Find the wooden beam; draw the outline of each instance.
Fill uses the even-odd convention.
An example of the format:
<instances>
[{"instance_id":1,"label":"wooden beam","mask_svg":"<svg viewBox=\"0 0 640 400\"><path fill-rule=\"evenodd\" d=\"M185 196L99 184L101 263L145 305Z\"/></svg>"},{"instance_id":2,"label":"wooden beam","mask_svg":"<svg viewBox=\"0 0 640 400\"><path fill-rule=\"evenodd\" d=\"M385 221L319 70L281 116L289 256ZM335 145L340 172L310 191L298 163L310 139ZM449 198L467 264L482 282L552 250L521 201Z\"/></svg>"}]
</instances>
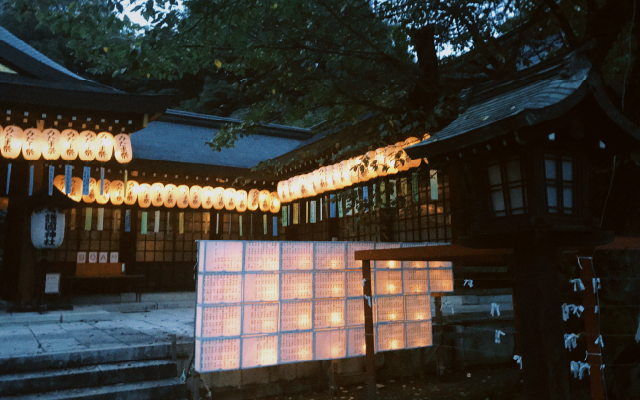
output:
<instances>
[{"instance_id":1,"label":"wooden beam","mask_svg":"<svg viewBox=\"0 0 640 400\"><path fill-rule=\"evenodd\" d=\"M607 250L640 250L640 237L620 237L616 236L614 241L604 245L596 246L595 249L596 251Z\"/></svg>"}]
</instances>

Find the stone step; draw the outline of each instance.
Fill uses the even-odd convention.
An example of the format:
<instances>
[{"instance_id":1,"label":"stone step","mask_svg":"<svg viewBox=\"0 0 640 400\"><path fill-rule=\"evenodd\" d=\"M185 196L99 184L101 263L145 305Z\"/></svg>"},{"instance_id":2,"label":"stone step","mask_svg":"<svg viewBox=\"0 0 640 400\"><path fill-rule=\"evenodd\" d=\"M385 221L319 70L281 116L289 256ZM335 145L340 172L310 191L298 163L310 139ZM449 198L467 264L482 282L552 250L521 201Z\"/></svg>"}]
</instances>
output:
<instances>
[{"instance_id":1,"label":"stone step","mask_svg":"<svg viewBox=\"0 0 640 400\"><path fill-rule=\"evenodd\" d=\"M141 381L157 380L176 377L176 364L168 360L150 360L148 361L133 361L121 363L95 365L72 368L55 369L0 375L0 392L4 395L23 395L31 393L41 393L69 389L94 387Z\"/></svg>"},{"instance_id":2,"label":"stone step","mask_svg":"<svg viewBox=\"0 0 640 400\"><path fill-rule=\"evenodd\" d=\"M167 379L110 385L90 388L86 388L63 390L51 392L8 397L0 397L0 400L171 400L185 398L185 384L178 378Z\"/></svg>"},{"instance_id":3,"label":"stone step","mask_svg":"<svg viewBox=\"0 0 640 400\"><path fill-rule=\"evenodd\" d=\"M57 353L46 353L38 355L0 358L0 374L24 372L30 372L49 369L72 368L84 366L131 361L171 359L171 343L163 343L163 344L94 349L71 352ZM193 342L177 343L177 357L188 357L193 351Z\"/></svg>"}]
</instances>

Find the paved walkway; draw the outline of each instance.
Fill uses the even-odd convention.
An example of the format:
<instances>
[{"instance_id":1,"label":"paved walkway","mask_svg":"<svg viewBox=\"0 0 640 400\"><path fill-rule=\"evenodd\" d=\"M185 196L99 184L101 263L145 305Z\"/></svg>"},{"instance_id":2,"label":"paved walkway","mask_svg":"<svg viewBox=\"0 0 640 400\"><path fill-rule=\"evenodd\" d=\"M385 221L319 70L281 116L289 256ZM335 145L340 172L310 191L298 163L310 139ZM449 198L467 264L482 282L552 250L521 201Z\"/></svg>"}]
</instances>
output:
<instances>
[{"instance_id":1,"label":"paved walkway","mask_svg":"<svg viewBox=\"0 0 640 400\"><path fill-rule=\"evenodd\" d=\"M93 349L134 346L163 343L170 341L169 334L176 334L178 342L191 340L194 332L194 308L180 308L178 309L165 309L131 313L99 311L38 314L0 314L0 319L4 320L0 325L0 358L76 351ZM58 322L49 322L45 318L53 319Z\"/></svg>"}]
</instances>

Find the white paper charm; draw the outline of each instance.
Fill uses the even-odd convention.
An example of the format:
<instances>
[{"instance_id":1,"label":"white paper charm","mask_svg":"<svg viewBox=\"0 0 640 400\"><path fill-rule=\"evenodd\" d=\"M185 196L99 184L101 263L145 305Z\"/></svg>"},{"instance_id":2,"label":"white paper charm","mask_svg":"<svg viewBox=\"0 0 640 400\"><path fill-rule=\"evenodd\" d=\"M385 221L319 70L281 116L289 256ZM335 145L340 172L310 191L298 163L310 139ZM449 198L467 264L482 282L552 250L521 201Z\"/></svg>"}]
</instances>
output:
<instances>
[{"instance_id":1,"label":"white paper charm","mask_svg":"<svg viewBox=\"0 0 640 400\"><path fill-rule=\"evenodd\" d=\"M587 363L582 362L578 361L571 361L570 365L570 369L573 374L574 378L577 378L581 380L584 374L584 372L586 369L590 375L590 365Z\"/></svg>"},{"instance_id":2,"label":"white paper charm","mask_svg":"<svg viewBox=\"0 0 640 400\"><path fill-rule=\"evenodd\" d=\"M598 290L602 288L601 287L600 278L592 278L592 281L594 294L597 293Z\"/></svg>"},{"instance_id":3,"label":"white paper charm","mask_svg":"<svg viewBox=\"0 0 640 400\"><path fill-rule=\"evenodd\" d=\"M595 344L601 346L599 347L604 347L603 340L602 341L602 337L603 336L599 335L595 342Z\"/></svg>"},{"instance_id":4,"label":"white paper charm","mask_svg":"<svg viewBox=\"0 0 640 400\"><path fill-rule=\"evenodd\" d=\"M520 366L520 369L522 369L522 357L518 355L514 355L513 358Z\"/></svg>"},{"instance_id":5,"label":"white paper charm","mask_svg":"<svg viewBox=\"0 0 640 400\"><path fill-rule=\"evenodd\" d=\"M495 342L496 344L500 344L501 342L501 336L504 336L505 334L504 332L500 330L496 330L495 333Z\"/></svg>"},{"instance_id":6,"label":"white paper charm","mask_svg":"<svg viewBox=\"0 0 640 400\"><path fill-rule=\"evenodd\" d=\"M493 317L495 312L496 315L497 313L497 316L500 316L500 311L499 304L497 303L491 303L491 316Z\"/></svg>"},{"instance_id":7,"label":"white paper charm","mask_svg":"<svg viewBox=\"0 0 640 400\"><path fill-rule=\"evenodd\" d=\"M470 288L474 287L473 286L473 280L469 279L466 279L464 282L463 286L468 286Z\"/></svg>"},{"instance_id":8,"label":"white paper charm","mask_svg":"<svg viewBox=\"0 0 640 400\"><path fill-rule=\"evenodd\" d=\"M574 286L574 291L583 291L585 288L581 280L582 279L576 278L578 279L574 279L570 280L570 284L571 282Z\"/></svg>"},{"instance_id":9,"label":"white paper charm","mask_svg":"<svg viewBox=\"0 0 640 400\"><path fill-rule=\"evenodd\" d=\"M563 321L567 321L569 319L570 313L570 309L568 304L566 303L565 302L562 306Z\"/></svg>"},{"instance_id":10,"label":"white paper charm","mask_svg":"<svg viewBox=\"0 0 640 400\"><path fill-rule=\"evenodd\" d=\"M564 340L565 348L571 351L572 350L577 347L577 335L573 333L569 334L565 334L564 336Z\"/></svg>"}]
</instances>

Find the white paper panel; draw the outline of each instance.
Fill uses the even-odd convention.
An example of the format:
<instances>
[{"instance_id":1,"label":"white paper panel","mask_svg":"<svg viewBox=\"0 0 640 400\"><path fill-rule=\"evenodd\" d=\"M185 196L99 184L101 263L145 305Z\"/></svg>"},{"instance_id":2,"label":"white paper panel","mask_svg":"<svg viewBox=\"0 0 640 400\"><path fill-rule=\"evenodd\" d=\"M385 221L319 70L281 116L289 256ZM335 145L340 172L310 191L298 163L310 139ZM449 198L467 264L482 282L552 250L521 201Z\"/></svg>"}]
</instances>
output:
<instances>
[{"instance_id":1,"label":"white paper panel","mask_svg":"<svg viewBox=\"0 0 640 400\"><path fill-rule=\"evenodd\" d=\"M305 299L309 299L313 298L313 273L282 273L281 276L282 283L281 284L281 300Z\"/></svg>"},{"instance_id":2,"label":"white paper panel","mask_svg":"<svg viewBox=\"0 0 640 400\"><path fill-rule=\"evenodd\" d=\"M196 329L196 371L205 372L257 367L282 363L360 356L364 354L364 310L361 266L353 259L353 252L359 250L402 247L397 243L344 242L282 242L200 241L198 263ZM431 345L431 316L429 291L453 289L451 264L434 262L420 263L378 262L372 271L374 333L378 351L383 351Z\"/></svg>"},{"instance_id":3,"label":"white paper panel","mask_svg":"<svg viewBox=\"0 0 640 400\"><path fill-rule=\"evenodd\" d=\"M282 270L309 270L313 269L313 242L282 242Z\"/></svg>"},{"instance_id":4,"label":"white paper panel","mask_svg":"<svg viewBox=\"0 0 640 400\"><path fill-rule=\"evenodd\" d=\"M312 325L313 319L312 320L313 313L313 302L309 301L304 302L281 302L281 331L310 330L314 327Z\"/></svg>"},{"instance_id":5,"label":"white paper panel","mask_svg":"<svg viewBox=\"0 0 640 400\"><path fill-rule=\"evenodd\" d=\"M313 360L313 332L303 332L299 333L286 333L281 335L280 359L282 363L292 362Z\"/></svg>"}]
</instances>

